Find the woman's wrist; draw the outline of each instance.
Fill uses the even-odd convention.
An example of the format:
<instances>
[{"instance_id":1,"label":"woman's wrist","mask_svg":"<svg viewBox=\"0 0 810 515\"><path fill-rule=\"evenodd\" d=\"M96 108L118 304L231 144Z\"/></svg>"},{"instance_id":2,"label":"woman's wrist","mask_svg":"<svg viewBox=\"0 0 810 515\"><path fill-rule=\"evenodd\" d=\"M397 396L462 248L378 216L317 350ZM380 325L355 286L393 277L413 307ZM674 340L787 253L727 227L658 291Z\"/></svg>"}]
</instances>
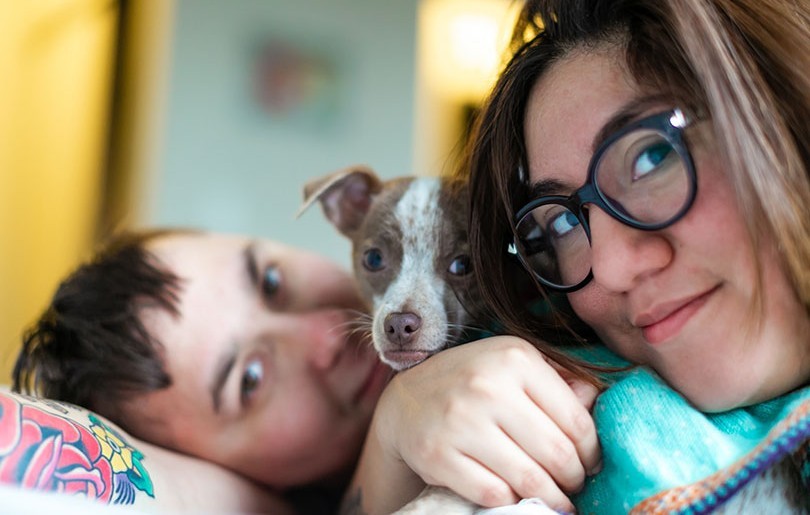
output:
<instances>
[{"instance_id":1,"label":"woman's wrist","mask_svg":"<svg viewBox=\"0 0 810 515\"><path fill-rule=\"evenodd\" d=\"M377 406L353 479L344 497L341 510L341 515L367 514L371 515L391 513L418 495L425 485L424 481L413 471L408 466L402 458L397 445L396 427L398 423L392 413L387 413L388 403L384 394Z\"/></svg>"}]
</instances>

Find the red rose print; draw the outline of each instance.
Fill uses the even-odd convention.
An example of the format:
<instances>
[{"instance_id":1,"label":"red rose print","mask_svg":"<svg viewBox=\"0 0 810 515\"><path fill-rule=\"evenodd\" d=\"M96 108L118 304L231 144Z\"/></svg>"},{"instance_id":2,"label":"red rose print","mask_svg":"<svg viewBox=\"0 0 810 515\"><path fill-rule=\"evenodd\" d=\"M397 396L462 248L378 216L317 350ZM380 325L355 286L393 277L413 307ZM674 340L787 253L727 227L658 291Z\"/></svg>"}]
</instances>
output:
<instances>
[{"instance_id":1,"label":"red rose print","mask_svg":"<svg viewBox=\"0 0 810 515\"><path fill-rule=\"evenodd\" d=\"M113 475L109 460L102 455L100 445L91 431L67 419L42 410L32 405L20 405L14 398L0 394L0 483L11 483L29 488L77 494L109 503L113 489Z\"/></svg>"}]
</instances>

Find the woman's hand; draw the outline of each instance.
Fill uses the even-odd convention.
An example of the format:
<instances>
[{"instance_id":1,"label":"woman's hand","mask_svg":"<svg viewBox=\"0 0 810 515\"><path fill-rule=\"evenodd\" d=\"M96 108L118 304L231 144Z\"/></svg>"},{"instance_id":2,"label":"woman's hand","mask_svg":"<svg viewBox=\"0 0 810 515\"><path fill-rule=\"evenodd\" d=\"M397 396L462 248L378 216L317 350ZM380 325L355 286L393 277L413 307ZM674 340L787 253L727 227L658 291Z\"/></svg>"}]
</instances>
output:
<instances>
[{"instance_id":1,"label":"woman's hand","mask_svg":"<svg viewBox=\"0 0 810 515\"><path fill-rule=\"evenodd\" d=\"M478 504L489 507L513 503L520 498L537 497L556 509L573 510L567 495L581 488L586 475L597 471L600 461L600 449L589 410L598 392L595 387L569 377L546 360L542 354L525 341L514 337L500 336L470 343L441 352L414 368L397 375L388 386L378 405L370 438L376 439L382 452L399 458L428 483L447 487Z\"/></svg>"}]
</instances>

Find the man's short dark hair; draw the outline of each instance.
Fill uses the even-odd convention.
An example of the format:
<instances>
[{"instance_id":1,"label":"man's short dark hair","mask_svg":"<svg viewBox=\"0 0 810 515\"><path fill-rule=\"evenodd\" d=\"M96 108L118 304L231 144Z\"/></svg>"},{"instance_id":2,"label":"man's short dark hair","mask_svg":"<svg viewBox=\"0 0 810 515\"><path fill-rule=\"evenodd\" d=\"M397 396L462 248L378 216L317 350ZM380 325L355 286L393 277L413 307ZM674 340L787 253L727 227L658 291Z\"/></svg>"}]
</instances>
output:
<instances>
[{"instance_id":1,"label":"man's short dark hair","mask_svg":"<svg viewBox=\"0 0 810 515\"><path fill-rule=\"evenodd\" d=\"M120 424L119 407L122 401L136 394L169 387L171 380L162 361L162 344L149 334L140 318L144 308L156 307L177 315L177 291L181 282L176 275L164 269L146 247L147 243L157 238L176 233L170 229L120 233L109 239L89 262L81 265L61 283L44 313L24 334L21 350L13 369L13 390L72 403L97 412Z\"/></svg>"}]
</instances>

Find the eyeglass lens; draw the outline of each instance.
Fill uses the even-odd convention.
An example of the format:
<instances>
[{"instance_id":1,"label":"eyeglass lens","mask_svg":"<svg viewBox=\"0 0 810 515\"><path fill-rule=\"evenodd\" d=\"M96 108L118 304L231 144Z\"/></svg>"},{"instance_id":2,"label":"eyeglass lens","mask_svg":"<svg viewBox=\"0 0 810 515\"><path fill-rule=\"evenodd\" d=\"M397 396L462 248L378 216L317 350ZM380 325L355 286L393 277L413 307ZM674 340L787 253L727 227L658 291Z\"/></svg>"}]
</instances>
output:
<instances>
[{"instance_id":1,"label":"eyeglass lens","mask_svg":"<svg viewBox=\"0 0 810 515\"><path fill-rule=\"evenodd\" d=\"M654 129L643 128L627 133L610 144L598 158L593 176L596 188L611 215L621 220L643 226L655 226L666 223L676 217L690 200L691 180L687 163L667 136ZM517 222L517 248L525 264L549 285L564 288L578 285L588 277L592 266L590 240L582 221L570 208L557 201L551 201L534 208Z\"/></svg>"}]
</instances>

